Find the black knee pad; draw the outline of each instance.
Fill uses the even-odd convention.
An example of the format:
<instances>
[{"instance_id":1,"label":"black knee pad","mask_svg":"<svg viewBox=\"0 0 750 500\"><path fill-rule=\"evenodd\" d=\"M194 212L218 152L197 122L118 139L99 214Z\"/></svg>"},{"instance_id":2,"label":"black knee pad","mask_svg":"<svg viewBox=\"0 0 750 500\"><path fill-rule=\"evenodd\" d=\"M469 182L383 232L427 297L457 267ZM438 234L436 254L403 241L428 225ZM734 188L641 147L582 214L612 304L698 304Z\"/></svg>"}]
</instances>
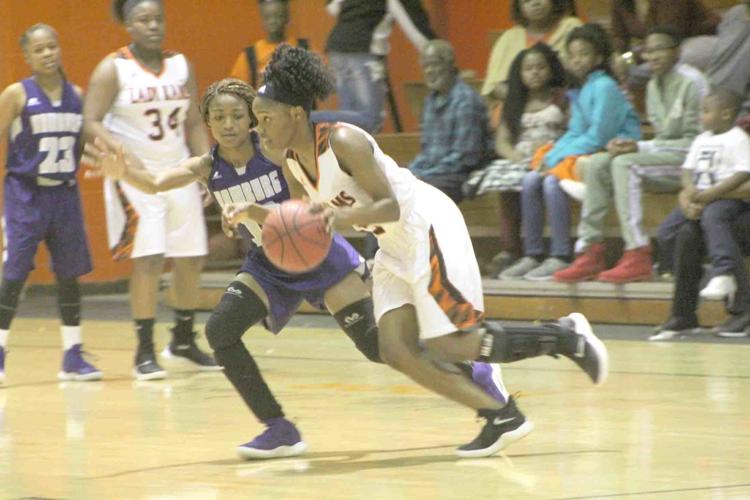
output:
<instances>
[{"instance_id":1,"label":"black knee pad","mask_svg":"<svg viewBox=\"0 0 750 500\"><path fill-rule=\"evenodd\" d=\"M205 329L205 334L211 348L215 351L228 347L239 341L244 333L252 326L263 319L267 314L267 309L258 295L240 281L233 281L227 288L219 303L210 316Z\"/></svg>"},{"instance_id":2,"label":"black knee pad","mask_svg":"<svg viewBox=\"0 0 750 500\"><path fill-rule=\"evenodd\" d=\"M63 326L77 326L80 324L81 302L81 298L80 287L76 278L68 279L58 278L58 305Z\"/></svg>"},{"instance_id":3,"label":"black knee pad","mask_svg":"<svg viewBox=\"0 0 750 500\"><path fill-rule=\"evenodd\" d=\"M378 331L374 316L372 299L367 297L345 307L341 310L334 314L334 317L344 331L368 360L379 363L383 363L379 354Z\"/></svg>"}]
</instances>

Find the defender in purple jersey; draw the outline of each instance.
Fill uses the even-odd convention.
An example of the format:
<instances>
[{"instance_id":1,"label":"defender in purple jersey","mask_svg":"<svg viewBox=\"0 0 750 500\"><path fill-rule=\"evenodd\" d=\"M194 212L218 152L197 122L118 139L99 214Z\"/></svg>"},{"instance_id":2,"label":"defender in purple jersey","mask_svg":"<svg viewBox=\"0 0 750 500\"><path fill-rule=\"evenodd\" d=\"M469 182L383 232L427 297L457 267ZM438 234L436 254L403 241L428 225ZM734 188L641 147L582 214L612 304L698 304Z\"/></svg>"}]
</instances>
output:
<instances>
[{"instance_id":1,"label":"defender in purple jersey","mask_svg":"<svg viewBox=\"0 0 750 500\"><path fill-rule=\"evenodd\" d=\"M253 217L244 220L230 233L249 239L251 247L240 271L225 293L206 325L206 335L224 372L257 418L267 425L267 430L253 440L236 448L243 458L266 458L297 455L307 449L296 427L288 420L264 380L255 361L241 341L242 334L260 320L273 333L280 331L303 300L329 311L363 354L372 361L380 362L377 334L369 293L362 279L362 258L340 235L334 235L334 242L326 259L318 268L304 274L290 274L276 268L268 261L260 247L260 221L264 220L269 206L294 197L277 163L281 158L266 156L255 132L246 133L256 122L250 110L255 93L246 83L231 78L212 84L204 95L202 107L204 118L218 144L207 156L190 159L178 168L155 177L142 170L129 167L121 152L115 155L100 141L97 146L87 145L86 150L92 164L100 164L103 173L111 177L122 179L148 192L170 189L197 180L205 183L225 213L239 206L248 207ZM504 388L495 386L491 368L476 371L475 377L478 384L496 397L503 398ZM471 375L471 366L461 366Z\"/></svg>"},{"instance_id":2,"label":"defender in purple jersey","mask_svg":"<svg viewBox=\"0 0 750 500\"><path fill-rule=\"evenodd\" d=\"M76 178L81 145L82 122L80 90L65 79L61 69L60 49L56 32L50 26L38 24L29 28L21 38L21 46L33 75L6 88L0 95L0 136L9 138L4 185L3 215L5 222L5 250L2 281L0 285L0 384L3 380L6 346L10 325L15 314L19 295L30 271L34 268L34 258L41 242L47 245L58 284L58 300L62 322L61 332L64 349L62 368L58 375L62 380L99 380L103 373L83 359L80 326L80 291L77 279L92 269Z\"/></svg>"}]
</instances>

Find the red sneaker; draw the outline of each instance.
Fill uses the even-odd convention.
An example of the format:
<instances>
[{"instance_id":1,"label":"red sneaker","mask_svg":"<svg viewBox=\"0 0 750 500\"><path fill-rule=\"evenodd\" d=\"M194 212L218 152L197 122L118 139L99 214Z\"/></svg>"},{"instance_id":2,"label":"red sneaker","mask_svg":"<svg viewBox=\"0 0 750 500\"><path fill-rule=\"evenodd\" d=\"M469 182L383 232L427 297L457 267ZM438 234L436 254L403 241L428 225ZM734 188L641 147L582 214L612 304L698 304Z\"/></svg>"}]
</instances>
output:
<instances>
[{"instance_id":1,"label":"red sneaker","mask_svg":"<svg viewBox=\"0 0 750 500\"><path fill-rule=\"evenodd\" d=\"M565 269L556 272L553 276L555 281L560 282L572 283L594 279L599 273L605 269L605 261L604 257L605 247L603 243L598 243L591 245L573 261L571 265Z\"/></svg>"},{"instance_id":2,"label":"red sneaker","mask_svg":"<svg viewBox=\"0 0 750 500\"><path fill-rule=\"evenodd\" d=\"M613 283L624 283L640 281L646 281L652 279L652 267L653 263L651 254L651 250L649 246L645 246L639 248L625 251L622 257L613 268L600 273L597 278L598 281Z\"/></svg>"}]
</instances>

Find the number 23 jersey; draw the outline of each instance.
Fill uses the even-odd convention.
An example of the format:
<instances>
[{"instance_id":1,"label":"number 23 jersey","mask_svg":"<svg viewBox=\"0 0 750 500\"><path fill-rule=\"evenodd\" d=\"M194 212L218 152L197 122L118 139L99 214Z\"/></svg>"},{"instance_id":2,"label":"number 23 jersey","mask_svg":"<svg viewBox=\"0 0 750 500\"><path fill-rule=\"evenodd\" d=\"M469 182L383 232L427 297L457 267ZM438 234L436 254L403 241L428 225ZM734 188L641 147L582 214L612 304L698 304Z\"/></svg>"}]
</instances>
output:
<instances>
[{"instance_id":1,"label":"number 23 jersey","mask_svg":"<svg viewBox=\"0 0 750 500\"><path fill-rule=\"evenodd\" d=\"M25 105L20 115L12 122L9 133L7 160L7 170L9 174L30 178L40 176L60 180L68 180L74 178L78 167L78 155L82 121L82 106L81 99L72 85L65 80L60 103L52 103L33 78L28 78L21 81L25 94Z\"/></svg>"},{"instance_id":2,"label":"number 23 jersey","mask_svg":"<svg viewBox=\"0 0 750 500\"><path fill-rule=\"evenodd\" d=\"M119 88L116 98L104 123L111 133L145 163L146 167L153 172L173 167L191 155L186 142L185 122L190 102L190 96L187 85L189 77L189 65L184 55L173 52L164 52L161 70L158 74L141 64L134 56L128 47L123 47L116 52L113 60L116 68Z\"/></svg>"}]
</instances>

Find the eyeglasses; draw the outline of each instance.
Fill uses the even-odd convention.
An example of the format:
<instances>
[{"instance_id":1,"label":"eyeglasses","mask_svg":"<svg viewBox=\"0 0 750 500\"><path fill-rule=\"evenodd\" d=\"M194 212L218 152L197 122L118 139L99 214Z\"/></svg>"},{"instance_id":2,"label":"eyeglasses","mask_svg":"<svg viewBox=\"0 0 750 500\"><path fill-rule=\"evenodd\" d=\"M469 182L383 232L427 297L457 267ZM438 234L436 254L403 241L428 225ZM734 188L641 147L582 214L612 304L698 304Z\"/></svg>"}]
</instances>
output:
<instances>
[{"instance_id":1,"label":"eyeglasses","mask_svg":"<svg viewBox=\"0 0 750 500\"><path fill-rule=\"evenodd\" d=\"M677 45L668 45L670 46L655 47L647 48L643 48L642 53L645 54L652 54L658 52L660 52L677 48Z\"/></svg>"}]
</instances>

